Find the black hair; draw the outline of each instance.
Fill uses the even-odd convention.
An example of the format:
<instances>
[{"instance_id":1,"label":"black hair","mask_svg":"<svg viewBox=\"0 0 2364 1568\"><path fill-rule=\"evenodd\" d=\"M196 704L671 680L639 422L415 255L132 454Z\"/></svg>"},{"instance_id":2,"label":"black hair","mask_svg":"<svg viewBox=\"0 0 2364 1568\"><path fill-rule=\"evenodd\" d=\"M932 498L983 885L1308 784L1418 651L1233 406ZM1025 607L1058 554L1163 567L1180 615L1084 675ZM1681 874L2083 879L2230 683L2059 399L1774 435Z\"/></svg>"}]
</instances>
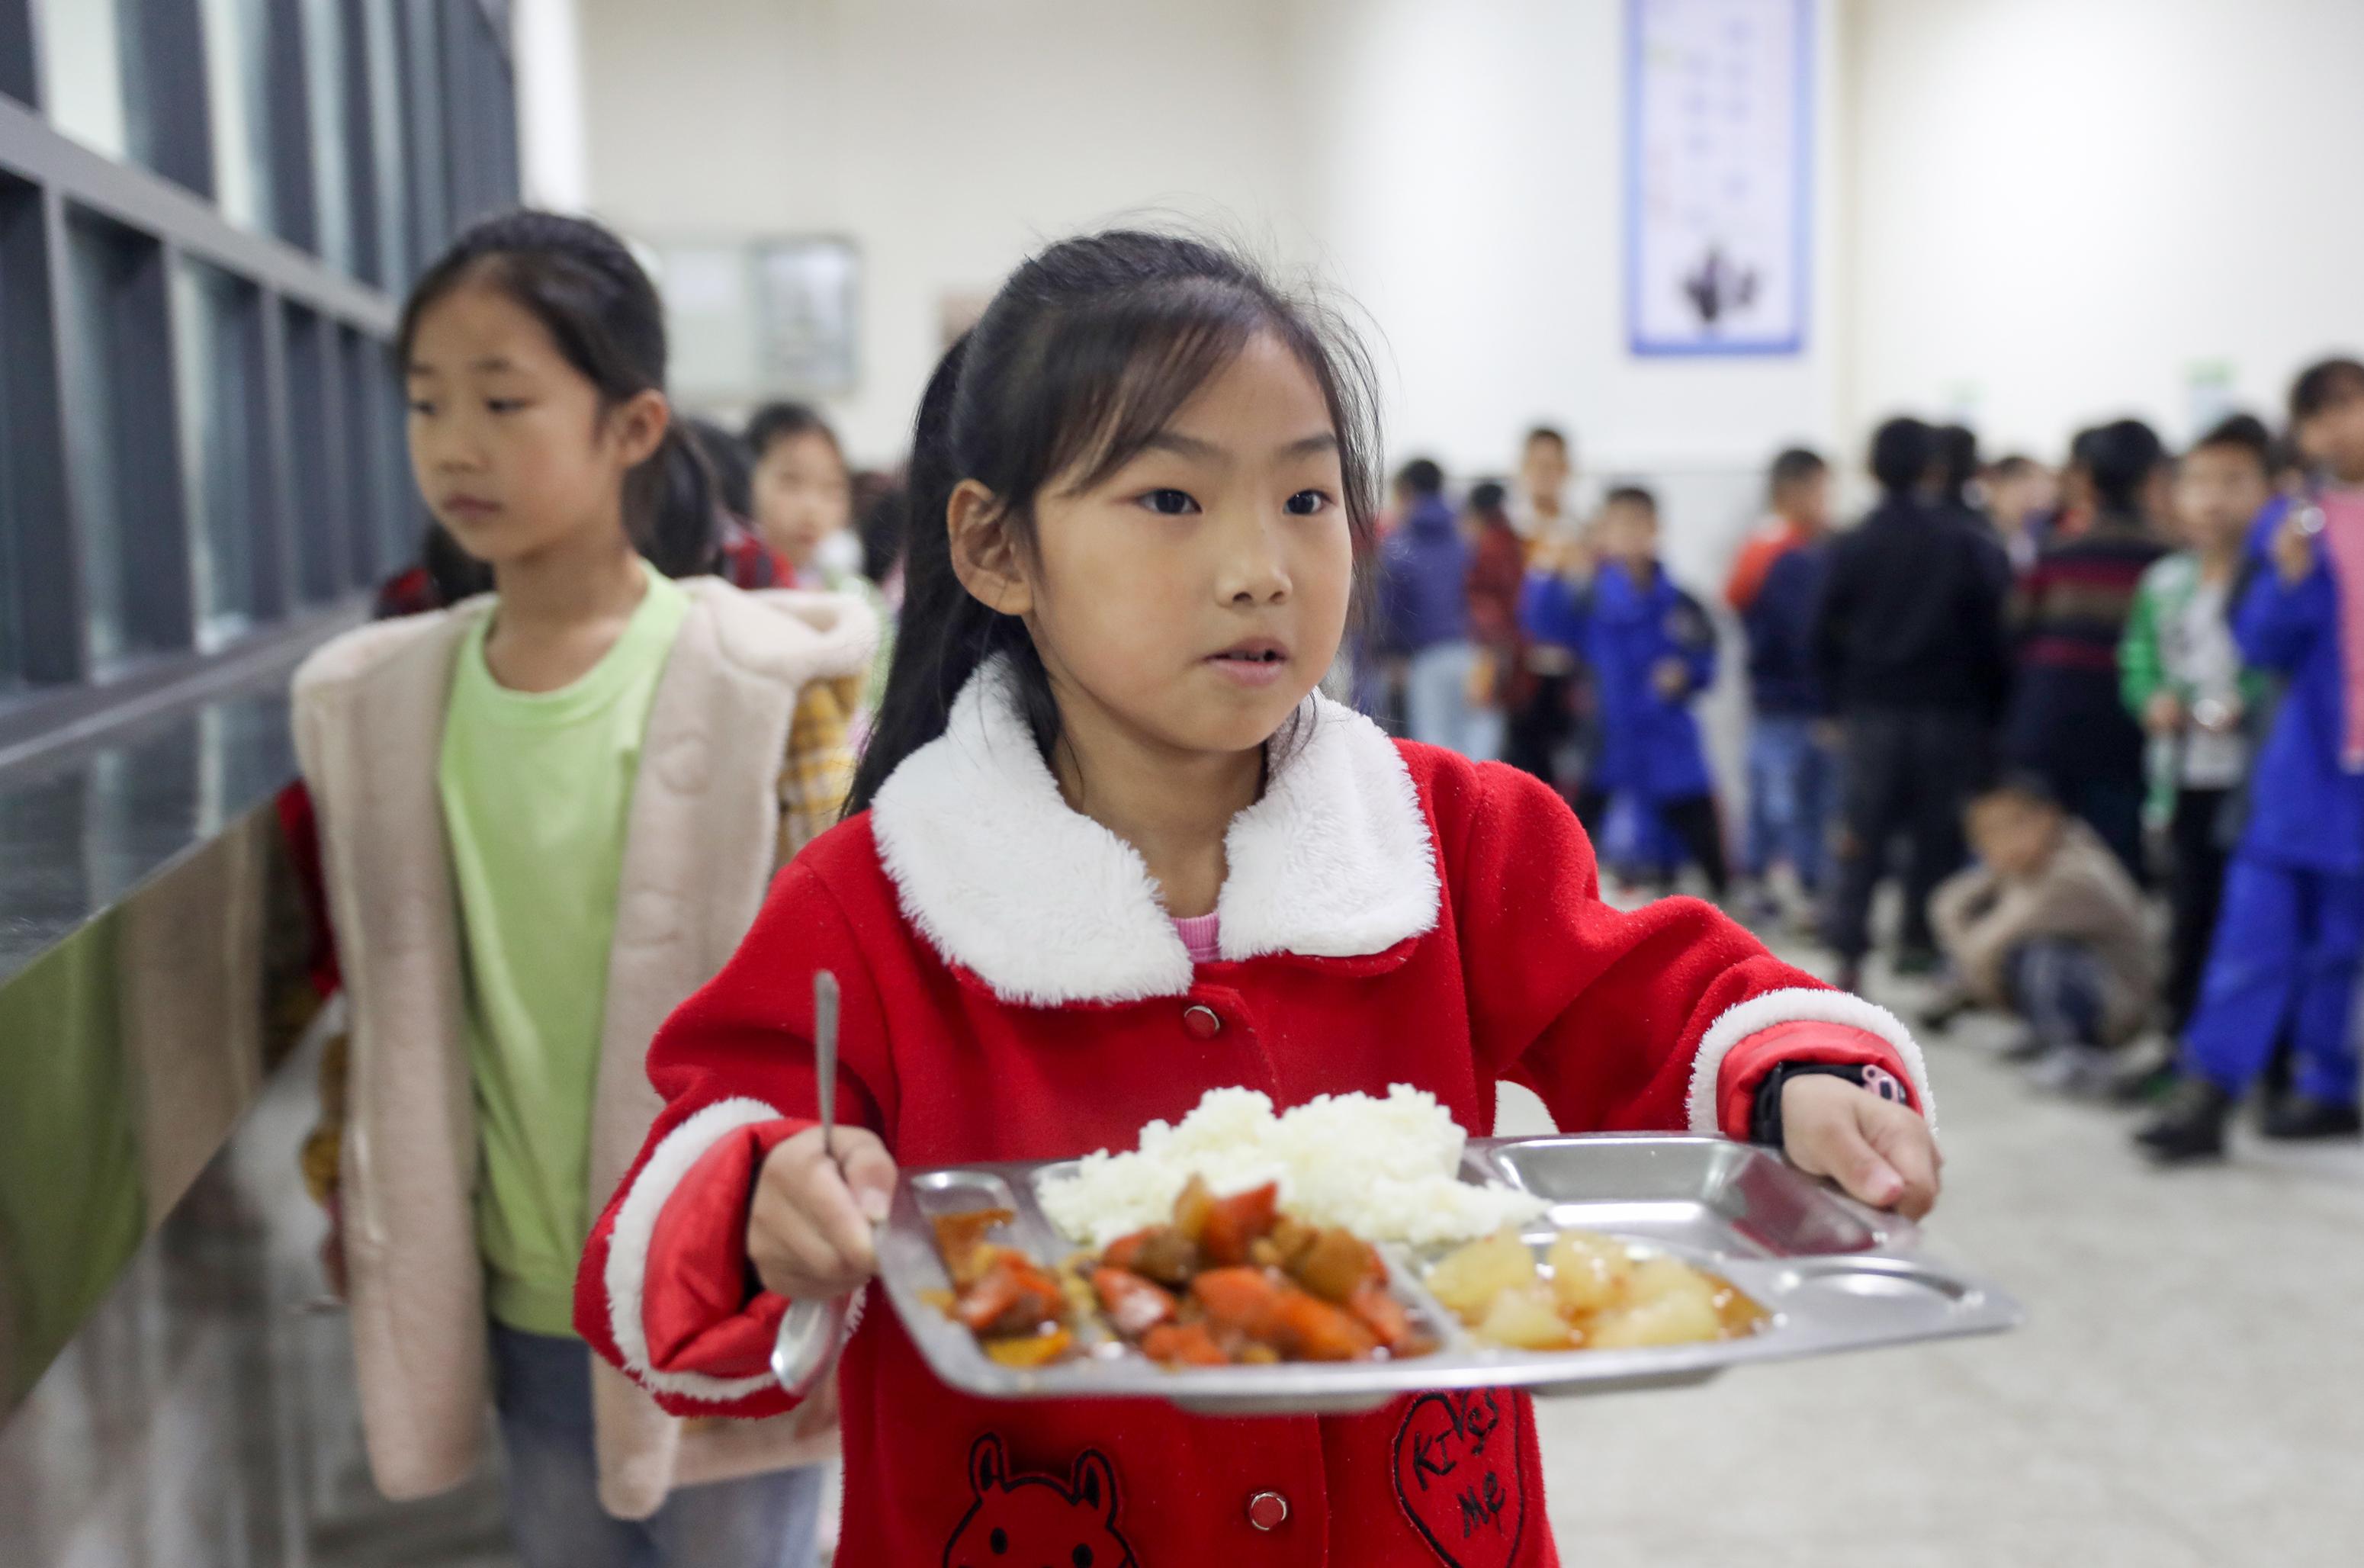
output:
<instances>
[{"instance_id":1,"label":"black hair","mask_svg":"<svg viewBox=\"0 0 2364 1568\"><path fill-rule=\"evenodd\" d=\"M2250 455L2267 475L2271 476L2275 466L2274 438L2262 420L2248 413L2235 413L2224 419L2191 444L2191 452L2213 449L2230 449Z\"/></svg>"},{"instance_id":2,"label":"black hair","mask_svg":"<svg viewBox=\"0 0 2364 1568\"><path fill-rule=\"evenodd\" d=\"M2087 431L2079 436L2074 461L2084 469L2092 485L2096 504L2103 513L2132 515L2139 513L2142 489L2166 460L2166 448L2154 430L2142 420L2125 418Z\"/></svg>"},{"instance_id":3,"label":"black hair","mask_svg":"<svg viewBox=\"0 0 2364 1568\"><path fill-rule=\"evenodd\" d=\"M1802 447L1792 447L1779 453L1769 466L1768 489L1779 492L1795 484L1812 479L1827 472L1828 464L1817 452Z\"/></svg>"},{"instance_id":4,"label":"black hair","mask_svg":"<svg viewBox=\"0 0 2364 1568\"><path fill-rule=\"evenodd\" d=\"M1412 459L1399 470L1395 481L1397 487L1417 497L1427 498L1440 495L1444 487L1444 475L1441 466L1433 460L1424 457Z\"/></svg>"},{"instance_id":5,"label":"black hair","mask_svg":"<svg viewBox=\"0 0 2364 1568\"><path fill-rule=\"evenodd\" d=\"M2033 458L2022 453L2013 453L1995 460L1987 466L1985 473L1990 482L2006 481L2034 471L2037 465Z\"/></svg>"},{"instance_id":6,"label":"black hair","mask_svg":"<svg viewBox=\"0 0 2364 1568\"><path fill-rule=\"evenodd\" d=\"M825 439L837 454L842 466L845 462L843 448L834 430L818 410L804 403L782 401L764 405L750 418L742 437L752 463L759 465L777 442L806 433L818 433Z\"/></svg>"},{"instance_id":7,"label":"black hair","mask_svg":"<svg viewBox=\"0 0 2364 1568\"><path fill-rule=\"evenodd\" d=\"M1522 443L1522 447L1531 447L1539 441L1549 441L1558 445L1564 453L1568 452L1571 443L1560 429L1547 424L1537 424L1529 430Z\"/></svg>"},{"instance_id":8,"label":"black hair","mask_svg":"<svg viewBox=\"0 0 2364 1568\"><path fill-rule=\"evenodd\" d=\"M1481 514L1496 513L1503 510L1507 497L1507 487L1500 481L1489 479L1480 481L1472 487L1467 497L1467 506L1471 511Z\"/></svg>"},{"instance_id":9,"label":"black hair","mask_svg":"<svg viewBox=\"0 0 2364 1568\"><path fill-rule=\"evenodd\" d=\"M1968 488L1978 474L1979 465L1978 438L1972 430L1957 423L1935 429L1931 478L1941 498L1954 505L1968 506Z\"/></svg>"},{"instance_id":10,"label":"black hair","mask_svg":"<svg viewBox=\"0 0 2364 1568\"><path fill-rule=\"evenodd\" d=\"M1986 805L2012 802L2059 812L2065 809L2058 792L2044 775L2024 769L2015 769L2006 773L1977 792L1968 803L1972 811Z\"/></svg>"},{"instance_id":11,"label":"black hair","mask_svg":"<svg viewBox=\"0 0 2364 1568\"><path fill-rule=\"evenodd\" d=\"M1622 483L1611 487L1603 497L1603 506L1621 504L1635 506L1648 511L1655 517L1658 510L1657 498L1652 490L1639 484Z\"/></svg>"},{"instance_id":12,"label":"black hair","mask_svg":"<svg viewBox=\"0 0 2364 1568\"><path fill-rule=\"evenodd\" d=\"M668 350L663 311L655 286L619 238L592 221L533 209L517 209L481 220L462 233L414 285L400 319L396 340L397 364L407 367L420 320L428 309L464 286L495 289L535 317L568 364L593 384L605 409L664 386ZM669 423L658 449L626 476L622 511L628 533L640 552L670 577L711 571L719 554L713 478L695 444L678 422Z\"/></svg>"},{"instance_id":13,"label":"black hair","mask_svg":"<svg viewBox=\"0 0 2364 1568\"><path fill-rule=\"evenodd\" d=\"M696 445L713 476L719 505L742 522L753 517L752 464L748 449L738 435L711 420L697 416L682 420L685 430Z\"/></svg>"},{"instance_id":14,"label":"black hair","mask_svg":"<svg viewBox=\"0 0 2364 1568\"><path fill-rule=\"evenodd\" d=\"M1919 420L1907 416L1890 419L1875 431L1869 448L1869 467L1884 493L1891 497L1909 495L1922 486L1929 476L1936 452L1936 431Z\"/></svg>"},{"instance_id":15,"label":"black hair","mask_svg":"<svg viewBox=\"0 0 2364 1568\"><path fill-rule=\"evenodd\" d=\"M878 487L856 516L855 528L863 548L862 574L872 582L883 584L902 559L906 546L909 494L903 483L890 479Z\"/></svg>"},{"instance_id":16,"label":"black hair","mask_svg":"<svg viewBox=\"0 0 2364 1568\"><path fill-rule=\"evenodd\" d=\"M2348 396L2364 395L2364 364L2348 356L2329 357L2308 366L2294 380L2290 397L2291 418L2293 425L2305 422Z\"/></svg>"},{"instance_id":17,"label":"black hair","mask_svg":"<svg viewBox=\"0 0 2364 1568\"><path fill-rule=\"evenodd\" d=\"M845 809L862 812L902 760L943 734L958 691L987 659L1007 657L1034 743L1050 758L1062 731L1048 676L1024 623L971 597L954 572L945 520L953 489L971 479L991 494L1020 552L1031 548L1035 502L1053 482L1080 491L1103 481L1142 452L1196 393L1261 332L1283 343L1320 386L1339 446L1344 508L1359 559L1368 552L1375 513L1376 390L1370 365L1355 338L1327 311L1282 291L1244 258L1201 240L1135 230L1112 230L1057 242L1020 264L934 370L920 403L910 459L904 611L889 680Z\"/></svg>"}]
</instances>

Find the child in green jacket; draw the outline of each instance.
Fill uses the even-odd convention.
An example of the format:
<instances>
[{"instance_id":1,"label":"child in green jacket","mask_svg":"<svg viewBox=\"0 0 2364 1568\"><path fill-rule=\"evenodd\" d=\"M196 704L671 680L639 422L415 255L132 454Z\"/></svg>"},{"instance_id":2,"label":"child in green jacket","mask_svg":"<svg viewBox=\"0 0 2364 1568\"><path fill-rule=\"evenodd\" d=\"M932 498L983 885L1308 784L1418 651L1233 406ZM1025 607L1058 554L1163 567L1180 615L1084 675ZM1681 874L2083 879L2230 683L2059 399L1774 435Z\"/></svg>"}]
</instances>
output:
<instances>
[{"instance_id":1,"label":"child in green jacket","mask_svg":"<svg viewBox=\"0 0 2364 1568\"><path fill-rule=\"evenodd\" d=\"M2119 653L2124 701L2149 736L2151 790L2147 816L2169 845L2170 964L2164 991L2170 1027L2180 1036L2196 998L2222 894L2232 817L2250 764L2249 719L2262 708L2263 684L2244 667L2228 621L2247 532L2269 498L2269 436L2256 418L2236 414L2206 434L2180 459L2175 491L2176 512L2189 547L2153 565L2142 579Z\"/></svg>"}]
</instances>

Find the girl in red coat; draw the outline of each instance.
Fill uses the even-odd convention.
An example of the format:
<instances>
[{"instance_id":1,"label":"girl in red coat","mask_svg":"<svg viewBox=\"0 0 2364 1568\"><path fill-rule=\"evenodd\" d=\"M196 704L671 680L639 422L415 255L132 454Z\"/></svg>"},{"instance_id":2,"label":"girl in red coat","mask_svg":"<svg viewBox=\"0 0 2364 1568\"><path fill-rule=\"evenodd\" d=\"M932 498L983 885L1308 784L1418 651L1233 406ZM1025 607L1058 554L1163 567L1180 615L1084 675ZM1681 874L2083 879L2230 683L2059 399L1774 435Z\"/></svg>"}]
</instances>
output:
<instances>
[{"instance_id":1,"label":"girl in red coat","mask_svg":"<svg viewBox=\"0 0 2364 1568\"><path fill-rule=\"evenodd\" d=\"M1145 1121L1180 1118L1210 1086L1249 1085L1285 1108L1321 1094L1418 1085L1475 1132L1490 1131L1501 1079L1533 1088L1565 1129L1686 1129L1780 1139L1792 1159L1873 1204L1925 1211L1937 1186L1919 1052L1891 1016L1781 964L1706 903L1673 899L1628 914L1600 902L1590 847L1563 801L1527 775L1399 742L1314 690L1338 650L1372 513L1370 394L1360 354L1236 259L1188 240L1119 231L1056 244L1021 266L933 375L916 426L907 630L847 820L783 871L736 958L657 1036L649 1071L667 1106L586 1251L576 1318L590 1342L683 1415L761 1417L787 1407L765 1361L786 1302L864 1291L898 1166L1054 1158L1132 1145ZM1211 1420L1155 1402L982 1403L939 1384L888 1310L873 1305L843 1351L844 1568L1489 1564L1554 1563L1532 1413L1522 1394L1432 1396L1360 1417ZM838 1161L813 1127L812 972L826 967L843 983ZM1478 1526L1435 1518L1423 1475L1448 1428L1462 1481L1492 1504Z\"/></svg>"}]
</instances>

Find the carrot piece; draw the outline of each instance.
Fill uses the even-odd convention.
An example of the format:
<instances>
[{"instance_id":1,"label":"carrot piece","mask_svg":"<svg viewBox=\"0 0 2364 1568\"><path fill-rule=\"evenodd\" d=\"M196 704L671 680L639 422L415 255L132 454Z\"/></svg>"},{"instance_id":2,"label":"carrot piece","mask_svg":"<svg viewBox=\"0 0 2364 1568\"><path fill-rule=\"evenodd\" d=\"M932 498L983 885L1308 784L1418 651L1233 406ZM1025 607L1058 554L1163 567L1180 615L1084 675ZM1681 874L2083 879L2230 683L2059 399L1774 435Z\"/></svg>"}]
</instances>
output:
<instances>
[{"instance_id":1,"label":"carrot piece","mask_svg":"<svg viewBox=\"0 0 2364 1568\"><path fill-rule=\"evenodd\" d=\"M1046 1325L1059 1324L1065 1317L1065 1295L1056 1280L1017 1251L999 1249L983 1275L962 1294L954 1313L961 1322L982 1338L1029 1334Z\"/></svg>"},{"instance_id":2,"label":"carrot piece","mask_svg":"<svg viewBox=\"0 0 2364 1568\"><path fill-rule=\"evenodd\" d=\"M1150 1330L1142 1342L1142 1350L1152 1360L1166 1366L1229 1364L1229 1360L1202 1322L1161 1325Z\"/></svg>"},{"instance_id":3,"label":"carrot piece","mask_svg":"<svg viewBox=\"0 0 2364 1568\"><path fill-rule=\"evenodd\" d=\"M1063 1326L1043 1333L995 1338L982 1341L986 1355L998 1365L1022 1370L1048 1365L1063 1358L1073 1346L1073 1334Z\"/></svg>"},{"instance_id":4,"label":"carrot piece","mask_svg":"<svg viewBox=\"0 0 2364 1568\"><path fill-rule=\"evenodd\" d=\"M1092 1271L1091 1283L1112 1325L1126 1338L1136 1338L1176 1316L1176 1303L1171 1293L1121 1268L1105 1266Z\"/></svg>"},{"instance_id":5,"label":"carrot piece","mask_svg":"<svg viewBox=\"0 0 2364 1568\"><path fill-rule=\"evenodd\" d=\"M1145 1228L1120 1238L1106 1248L1101 1255L1101 1260L1106 1266L1138 1271L1140 1254L1152 1234L1151 1229Z\"/></svg>"},{"instance_id":6,"label":"carrot piece","mask_svg":"<svg viewBox=\"0 0 2364 1568\"><path fill-rule=\"evenodd\" d=\"M1421 1343L1407 1310L1381 1283L1366 1282L1356 1290L1347 1303L1347 1311L1392 1353L1402 1353Z\"/></svg>"},{"instance_id":7,"label":"carrot piece","mask_svg":"<svg viewBox=\"0 0 2364 1568\"><path fill-rule=\"evenodd\" d=\"M1191 1282L1190 1293L1214 1324L1257 1339L1267 1338L1280 1292L1265 1271L1243 1267L1211 1270L1199 1275Z\"/></svg>"},{"instance_id":8,"label":"carrot piece","mask_svg":"<svg viewBox=\"0 0 2364 1568\"><path fill-rule=\"evenodd\" d=\"M987 1208L934 1216L933 1226L938 1249L955 1288L965 1288L981 1277L991 1260L984 1239L991 1230L1012 1222L1016 1215L1007 1208Z\"/></svg>"},{"instance_id":9,"label":"carrot piece","mask_svg":"<svg viewBox=\"0 0 2364 1568\"><path fill-rule=\"evenodd\" d=\"M1214 1202L1206 1220L1199 1244L1209 1260L1219 1266L1235 1266L1247 1261L1252 1242L1270 1232L1276 1221L1277 1184L1268 1183Z\"/></svg>"},{"instance_id":10,"label":"carrot piece","mask_svg":"<svg viewBox=\"0 0 2364 1568\"><path fill-rule=\"evenodd\" d=\"M1348 1361L1367 1359L1377 1344L1371 1332L1345 1311L1306 1292L1289 1288L1281 1292L1274 1312L1272 1338L1289 1359L1317 1361Z\"/></svg>"}]
</instances>

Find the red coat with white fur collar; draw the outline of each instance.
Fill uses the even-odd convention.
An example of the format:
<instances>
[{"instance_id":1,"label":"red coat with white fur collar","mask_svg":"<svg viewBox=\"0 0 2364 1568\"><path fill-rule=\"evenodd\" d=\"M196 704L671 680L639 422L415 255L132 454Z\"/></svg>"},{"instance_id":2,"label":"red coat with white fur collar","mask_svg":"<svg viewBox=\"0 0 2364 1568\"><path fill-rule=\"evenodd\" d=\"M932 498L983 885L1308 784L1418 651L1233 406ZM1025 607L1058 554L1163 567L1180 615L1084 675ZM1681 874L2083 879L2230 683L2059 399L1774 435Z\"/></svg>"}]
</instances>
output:
<instances>
[{"instance_id":1,"label":"red coat with white fur collar","mask_svg":"<svg viewBox=\"0 0 2364 1568\"><path fill-rule=\"evenodd\" d=\"M948 735L905 763L868 812L820 839L783 874L736 958L666 1025L650 1053L651 1077L668 1103L637 1166L594 1231L579 1282L577 1325L591 1342L682 1415L764 1416L787 1406L764 1368L785 1302L748 1289L742 1228L761 1154L812 1115L811 973L828 967L843 984L841 1111L878 1133L904 1166L1057 1158L1132 1144L1145 1121L1180 1118L1210 1086L1246 1084L1285 1108L1319 1094L1412 1084L1434 1093L1471 1132L1491 1130L1499 1080L1528 1084L1566 1130L1693 1128L1744 1136L1754 1083L1779 1058L1879 1062L1906 1081L1926 1111L1918 1051L1894 1019L1779 963L1709 905L1679 899L1622 913L1600 901L1591 848L1562 801L1524 774L1386 738L1365 721L1319 701L1310 735L1229 834L1221 961L1193 969L1132 849L1068 809L990 677L963 695ZM846 1480L842 1568L988 1568L997 1562L1180 1568L1209 1564L1552 1564L1533 1418L1524 1395L1429 1396L1355 1417L1208 1419L1154 1403L986 1403L952 1392L931 1376L889 1309L874 1302L846 1350L842 1372ZM1454 1488L1422 1486L1415 1458L1454 1449ZM1287 1499L1287 1522L1260 1530L1247 1505L1265 1492Z\"/></svg>"}]
</instances>

